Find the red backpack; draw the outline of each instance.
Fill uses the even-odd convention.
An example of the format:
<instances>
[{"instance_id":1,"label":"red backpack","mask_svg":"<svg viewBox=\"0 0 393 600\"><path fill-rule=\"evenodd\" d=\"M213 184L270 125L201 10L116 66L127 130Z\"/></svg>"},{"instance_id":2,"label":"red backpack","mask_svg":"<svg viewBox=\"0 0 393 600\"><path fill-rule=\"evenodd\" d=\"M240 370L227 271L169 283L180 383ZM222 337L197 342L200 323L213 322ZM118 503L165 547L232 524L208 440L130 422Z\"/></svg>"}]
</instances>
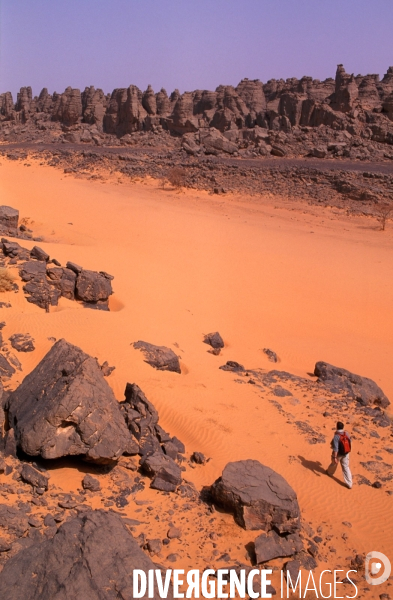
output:
<instances>
[{"instance_id":1,"label":"red backpack","mask_svg":"<svg viewBox=\"0 0 393 600\"><path fill-rule=\"evenodd\" d=\"M344 432L339 434L339 453L340 455L344 455L348 454L351 450L351 441L346 432Z\"/></svg>"}]
</instances>

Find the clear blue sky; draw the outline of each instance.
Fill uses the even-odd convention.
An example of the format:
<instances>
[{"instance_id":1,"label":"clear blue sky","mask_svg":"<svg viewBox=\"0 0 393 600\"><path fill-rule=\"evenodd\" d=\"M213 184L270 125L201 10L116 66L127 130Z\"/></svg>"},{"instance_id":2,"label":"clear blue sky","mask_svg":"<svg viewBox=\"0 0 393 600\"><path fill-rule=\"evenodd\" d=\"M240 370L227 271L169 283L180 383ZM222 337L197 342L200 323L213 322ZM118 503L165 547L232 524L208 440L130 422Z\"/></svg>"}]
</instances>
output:
<instances>
[{"instance_id":1,"label":"clear blue sky","mask_svg":"<svg viewBox=\"0 0 393 600\"><path fill-rule=\"evenodd\" d=\"M337 63L343 63L348 72L384 74L393 61L393 0L0 0L0 92L10 90L15 95L22 85L31 85L36 96L43 87L60 92L68 86L83 88L90 84L110 92L114 88L135 84L144 90L150 82L156 92L163 86L170 92L177 87L182 91L198 89L215 89L220 83L236 85L243 77L263 80L308 75L322 79L334 75Z\"/></svg>"}]
</instances>

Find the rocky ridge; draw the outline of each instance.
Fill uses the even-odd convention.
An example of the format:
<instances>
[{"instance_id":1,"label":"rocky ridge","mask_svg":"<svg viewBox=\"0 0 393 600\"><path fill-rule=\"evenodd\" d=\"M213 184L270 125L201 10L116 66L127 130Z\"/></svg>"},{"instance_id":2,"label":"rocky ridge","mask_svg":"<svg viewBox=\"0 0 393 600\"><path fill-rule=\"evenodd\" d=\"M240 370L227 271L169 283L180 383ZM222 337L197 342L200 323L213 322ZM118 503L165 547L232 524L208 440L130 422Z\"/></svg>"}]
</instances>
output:
<instances>
[{"instance_id":1,"label":"rocky ridge","mask_svg":"<svg viewBox=\"0 0 393 600\"><path fill-rule=\"evenodd\" d=\"M282 194L328 203L344 201L370 203L391 201L393 145L393 67L380 79L378 75L350 76L340 64L334 77L321 82L306 76L301 79L271 80L264 84L258 80L243 79L237 87L220 85L215 91L198 90L181 94L176 90L168 96L165 90L155 93L150 85L144 93L135 86L115 90L109 96L91 86L83 91L67 88L64 93L50 95L45 88L35 99L30 88L21 88L15 104L9 91L0 97L0 151L10 158L27 158L29 150L52 165L62 167L66 172L87 173L96 179L95 168L106 166L130 178L149 176L164 180L175 165L183 169L183 185L208 190L219 194L228 191Z\"/></svg>"}]
</instances>

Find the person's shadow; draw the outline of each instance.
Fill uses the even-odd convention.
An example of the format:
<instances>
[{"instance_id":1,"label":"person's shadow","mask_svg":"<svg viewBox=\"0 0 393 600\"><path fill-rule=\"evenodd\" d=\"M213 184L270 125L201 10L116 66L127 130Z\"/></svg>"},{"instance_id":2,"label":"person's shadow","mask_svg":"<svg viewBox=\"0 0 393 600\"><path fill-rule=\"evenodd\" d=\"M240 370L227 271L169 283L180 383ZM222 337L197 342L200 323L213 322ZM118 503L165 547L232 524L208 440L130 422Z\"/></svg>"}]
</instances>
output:
<instances>
[{"instance_id":1,"label":"person's shadow","mask_svg":"<svg viewBox=\"0 0 393 600\"><path fill-rule=\"evenodd\" d=\"M322 465L321 461L316 461L308 460L303 457L299 455L298 457L303 467L304 467L311 471L318 476L322 475L326 475L326 470Z\"/></svg>"},{"instance_id":2,"label":"person's shadow","mask_svg":"<svg viewBox=\"0 0 393 600\"><path fill-rule=\"evenodd\" d=\"M308 460L298 454L298 457L303 467L304 467L311 471L318 476L324 475L328 477L327 472L320 461L316 461ZM345 484L334 476L329 476L342 486L346 488Z\"/></svg>"}]
</instances>

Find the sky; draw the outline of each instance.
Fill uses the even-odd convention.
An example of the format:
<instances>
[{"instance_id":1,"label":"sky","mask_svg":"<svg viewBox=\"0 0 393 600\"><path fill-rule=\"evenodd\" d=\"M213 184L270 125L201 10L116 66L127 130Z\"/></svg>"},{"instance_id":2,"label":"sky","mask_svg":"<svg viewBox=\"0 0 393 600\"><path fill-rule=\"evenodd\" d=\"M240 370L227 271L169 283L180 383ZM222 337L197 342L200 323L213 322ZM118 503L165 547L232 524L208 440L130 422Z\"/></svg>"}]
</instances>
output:
<instances>
[{"instance_id":1,"label":"sky","mask_svg":"<svg viewBox=\"0 0 393 600\"><path fill-rule=\"evenodd\" d=\"M44 86L51 92L62 92L68 86L83 89L87 86L101 87L106 92L133 84L144 90L150 83L156 92L164 86L168 93L177 88L182 92L197 89L214 89L220 84L237 85L242 78L266 80L308 75L320 79L334 77L337 64L342 63L348 72L357 74L378 73L382 76L393 63L393 0L0 0L0 92L11 91L14 97L21 86L31 85L36 96Z\"/></svg>"}]
</instances>

